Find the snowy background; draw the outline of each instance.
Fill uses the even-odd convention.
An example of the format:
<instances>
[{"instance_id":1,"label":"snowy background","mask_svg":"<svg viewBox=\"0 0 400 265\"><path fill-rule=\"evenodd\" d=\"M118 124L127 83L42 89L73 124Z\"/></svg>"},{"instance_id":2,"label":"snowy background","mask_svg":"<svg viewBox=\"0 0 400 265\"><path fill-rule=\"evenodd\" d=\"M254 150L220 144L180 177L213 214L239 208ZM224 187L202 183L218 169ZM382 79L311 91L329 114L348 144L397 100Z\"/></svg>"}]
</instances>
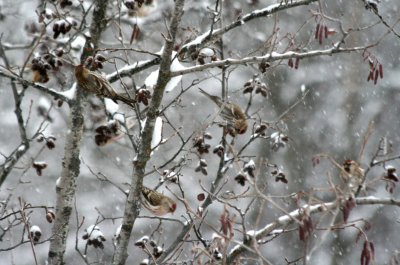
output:
<instances>
[{"instance_id":1,"label":"snowy background","mask_svg":"<svg viewBox=\"0 0 400 265\"><path fill-rule=\"evenodd\" d=\"M399 153L399 50L400 39L391 33L382 24L374 25L380 21L361 1L320 1L327 15L341 20L343 28L356 30L344 41L347 46L362 46L380 41L378 45L367 50L383 65L384 77L376 83L368 81L369 63L363 59L363 51L301 59L298 70L288 67L287 60L275 63L265 74L261 74L256 65L231 66L228 81L229 99L245 108L250 95L242 93L244 83L256 75L268 86L270 93L268 99L255 94L248 114L256 113L265 121L274 121L302 95L301 86L312 91L292 112L282 125L290 141L285 148L273 152L269 140L258 139L243 153L258 164L262 160L279 165L290 183L277 182L262 166L256 180L267 187L266 194L273 196L283 196L303 190L309 193L312 189L329 188L328 175L337 180L338 170L326 159L314 168L312 157L320 153L329 154L340 163L347 158L357 160L369 122L373 122L373 130L360 163L366 169L382 137L388 138L395 155ZM78 234L79 248L84 249L86 242L82 240L83 229L96 222L101 214L108 218L117 218L102 222L99 226L107 239L104 250L91 249L90 256L101 263L108 264L113 253L112 237L120 224L126 198L125 194L108 182L101 182L93 173L101 173L124 190L132 172L132 161L135 156L127 137L104 147L94 145L94 126L105 121L103 113L86 104L85 134L81 150L81 172L77 182L76 204L79 222L85 217L84 223ZM56 147L52 150L43 147L43 143L33 141L30 149L17 165L0 188L0 202L10 197L8 209L19 210L19 197L33 205L55 206L55 183L60 174L69 112L67 104L57 108L52 98L32 88L28 88L22 104L24 117L31 116L27 125L28 136L34 134L44 118L38 114L38 107L53 105L50 115L53 122L47 122L43 134L56 136ZM339 32L325 40L321 46L314 38L316 23L311 14L319 8L316 3L277 13L278 15L254 20L224 35L225 57L239 58L252 55L263 55L272 49L264 46L275 26L278 30L275 52L284 52L288 44L287 34L291 34L298 46L305 47L303 51L328 48L341 39L339 24L326 20L327 26ZM221 129L216 125L208 126L218 109L199 92L198 86L215 95L221 94L220 69L216 68L199 73L185 75L175 89L165 94L162 106L167 106L185 88L198 78L199 84L192 87L167 109L165 113L171 123L178 128L182 126L181 133L186 139L194 131L199 133L206 129L214 137L208 141L212 148L220 143ZM376 264L387 264L400 247L397 232L400 210L394 206L378 206L358 206L351 214L350 221L362 218L369 221L372 227L367 233L369 240L375 242ZM33 37L25 31L25 26L37 21L38 1L4 1L0 2L0 28L3 43L29 44ZM358 264L363 242L356 243L357 229L333 230L311 258L309 264ZM200 204L196 196L203 192L198 182L209 188L218 168L219 158L211 152L202 156L208 163L208 177L195 170L198 160L190 140L184 151L175 158L176 163L184 154L187 160L180 172L181 187L191 208L196 209ZM6 156L20 144L10 80L0 76L0 153ZM179 41L183 42L209 30L210 16L207 7L214 8L213 1L194 1L187 1ZM284 257L291 261L302 255L304 246L295 231L282 235L260 247L265 257L274 264L285 264ZM152 18L138 19L143 35L132 47L158 53L163 39L160 33L166 31L160 10ZM262 205L258 200L252 206L245 223L248 230L256 230L278 218L283 213L267 203ZM253 6L246 1L225 1L224 22L229 23L238 16L238 9L244 14L275 2L257 0ZM148 171L165 163L175 154L180 143L175 135L154 152L148 167ZM1 264L33 264L31 246L26 244L12 250L0 252ZM209 207L202 235L209 240L214 229L219 229L217 221L223 210L224 204L216 202ZM72 68L66 68L60 73L56 73L46 85L58 91L68 90L74 81ZM8 224L6 220L0 220L0 250L19 243L24 227L19 226L3 236L2 232ZM134 225L133 241L153 232L160 223L157 219L140 218ZM378 11L391 26L397 21L400 4L396 1L382 1ZM78 224L74 213L67 251L66 264L83 264L75 249L75 234ZM181 226L175 222L164 222L154 236L167 246ZM238 163L231 167L226 176L227 182L223 189L239 194L247 189L233 180L242 165ZM44 221L44 210L35 210L30 216L30 223L41 226L44 239L49 238L52 226ZM383 182L377 182L367 191L369 195L398 198L400 192L388 193ZM20 66L31 50L6 50L11 65ZM111 25L103 36L101 47L118 46L116 28ZM136 264L148 256L132 244L129 250L130 256L127 264ZM148 76L158 69L154 67L133 77L137 86L151 82ZM40 264L44 264L48 253L48 242L34 247ZM159 183L160 173L169 166L147 176L143 182L153 188ZM250 138L253 121L246 134L235 139L235 149L239 150ZM31 166L33 161L44 161L49 165L39 177ZM315 191L313 195L326 202L335 198L333 192ZM129 42L133 18L122 23L123 34ZM129 53L130 63L151 58L147 54ZM185 207L178 202L178 209L172 217L184 221ZM288 212L297 208L291 200L277 200ZM377 167L369 172L368 178L373 179L385 171ZM249 198L230 202L236 206L246 208ZM169 138L174 132L170 126L164 126L163 138ZM186 244L182 260L190 259L190 244ZM160 6L168 16L172 5L170 1ZM107 63L102 71L109 73L115 71L115 66ZM180 195L177 185L168 183L169 189ZM103 53L109 56L125 56L125 52ZM193 66L193 61L182 62L183 67ZM173 197L164 184L160 190ZM327 219L321 219L318 227L323 228ZM126 106L121 106L122 111L132 116ZM125 84L132 85L130 78L123 78ZM150 216L149 212L143 209L142 216ZM398 161L392 161L391 165L398 167ZM319 241L317 231L313 243ZM138 135L137 125L132 134ZM123 67L121 60L116 67ZM101 122L94 122L98 115ZM120 87L118 80L113 86ZM237 239L242 240L238 231Z\"/></svg>"}]
</instances>

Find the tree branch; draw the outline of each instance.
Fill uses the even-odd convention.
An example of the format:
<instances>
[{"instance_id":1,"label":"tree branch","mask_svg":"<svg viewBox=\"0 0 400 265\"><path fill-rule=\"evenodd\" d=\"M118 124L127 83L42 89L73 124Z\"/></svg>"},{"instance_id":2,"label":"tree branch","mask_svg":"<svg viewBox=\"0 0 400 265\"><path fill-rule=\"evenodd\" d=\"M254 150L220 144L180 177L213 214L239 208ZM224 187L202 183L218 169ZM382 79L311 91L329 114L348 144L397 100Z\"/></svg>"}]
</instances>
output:
<instances>
[{"instance_id":1,"label":"tree branch","mask_svg":"<svg viewBox=\"0 0 400 265\"><path fill-rule=\"evenodd\" d=\"M261 229L257 231L252 231L247 233L247 235L255 240L247 240L246 242L242 242L235 246L228 255L227 260L227 264L232 264L236 258L237 258L245 252L250 248L251 250L251 243L262 239L262 238L267 236L275 230L281 227L284 227L292 223L296 220L303 215L305 209L308 210L310 215L322 212L326 212L331 210L338 206L337 200L332 202L324 203L313 205L306 205L300 208L278 218L276 221L265 226ZM357 205L373 205L377 204L386 205L392 205L400 207L400 201L389 198L380 198L372 196L365 197L355 198Z\"/></svg>"},{"instance_id":2,"label":"tree branch","mask_svg":"<svg viewBox=\"0 0 400 265\"><path fill-rule=\"evenodd\" d=\"M270 53L263 56L257 56L245 57L241 59L227 59L196 66L186 68L182 70L176 71L171 72L171 77L197 72L203 71L207 69L218 67L226 67L232 65L244 65L249 63L253 63L270 62L292 58L300 58L298 59L320 56L330 56L337 53L347 53L364 50L376 45L374 44L370 44L372 45L347 48L338 48L337 45L329 49L321 50L317 50L305 52L295 52L291 51L287 52L281 54L276 52Z\"/></svg>"},{"instance_id":3,"label":"tree branch","mask_svg":"<svg viewBox=\"0 0 400 265\"><path fill-rule=\"evenodd\" d=\"M181 52L191 52L196 49L200 49L205 46L219 39L223 35L234 28L239 27L245 23L254 19L267 16L275 13L281 11L295 7L303 5L307 5L313 2L317 2L317 0L303 0L299 1L279 1L279 3L271 5L265 8L260 10L254 11L239 18L235 21L228 25L217 29L213 29L204 33L191 42L186 44L182 47Z\"/></svg>"},{"instance_id":4,"label":"tree branch","mask_svg":"<svg viewBox=\"0 0 400 265\"><path fill-rule=\"evenodd\" d=\"M125 207L124 216L121 229L120 238L113 260L113 264L118 265L124 265L128 256L127 249L131 233L135 221L139 214L140 210L140 204L141 192L143 184L143 178L145 174L146 165L150 158L152 137L153 133L155 120L159 114L159 110L166 86L171 77L170 74L171 58L174 46L176 34L183 14L184 0L176 0L173 15L169 27L169 33L166 39L163 51L161 57L159 73L158 79L154 89L151 102L146 117L146 123L142 132L139 147L139 152L134 162L134 168L131 181L131 185Z\"/></svg>"},{"instance_id":5,"label":"tree branch","mask_svg":"<svg viewBox=\"0 0 400 265\"><path fill-rule=\"evenodd\" d=\"M69 129L70 133L67 135L64 153L63 165L60 179L57 181L56 192L57 199L56 204L56 216L52 232L54 236L51 240L48 256L48 261L50 265L58 265L65 264L64 257L68 237L69 227L69 222L72 212L76 188L76 179L80 172L80 144L83 134L84 117L83 116L83 108L84 94L78 89L76 94L76 98L71 107L70 114ZM91 40L86 42L81 57L81 61L85 60L92 50L92 44L96 49L102 33L106 27L106 12L108 1L104 0L96 0L94 4L95 5L90 31Z\"/></svg>"}]
</instances>

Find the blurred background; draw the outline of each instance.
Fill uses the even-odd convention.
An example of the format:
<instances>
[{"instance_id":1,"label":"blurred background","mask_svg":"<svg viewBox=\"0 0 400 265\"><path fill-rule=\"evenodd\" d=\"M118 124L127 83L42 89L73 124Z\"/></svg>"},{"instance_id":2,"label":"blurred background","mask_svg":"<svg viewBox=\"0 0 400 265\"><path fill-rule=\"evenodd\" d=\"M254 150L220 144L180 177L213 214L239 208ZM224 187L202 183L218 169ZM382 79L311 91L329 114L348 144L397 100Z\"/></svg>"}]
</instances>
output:
<instances>
[{"instance_id":1,"label":"blurred background","mask_svg":"<svg viewBox=\"0 0 400 265\"><path fill-rule=\"evenodd\" d=\"M367 50L301 59L297 69L288 66L288 60L273 61L265 73L260 72L257 64L231 66L226 72L228 99L247 109L251 95L243 93L245 82L256 77L268 87L268 97L253 93L247 113L251 118L248 133L236 137L232 149L239 150L250 140L253 125L261 122L277 122L278 117L303 96L302 87L311 91L284 119L268 130L269 135L280 129L289 139L285 147L273 150L270 139L255 139L242 154L242 161L233 163L224 177L224 185L219 195L226 193L239 194L253 188L248 182L242 187L234 179L243 169L244 162L252 160L256 163L256 184L268 196L284 196L273 200L288 212L299 208L287 195L301 191L312 194L317 199L328 202L335 199L335 193L329 189L329 178L338 183L339 170L326 159L322 159L318 165L313 165L313 157L320 153L328 154L340 164L346 159L358 160L363 168L368 167L382 137L387 139L390 153L394 156L399 153L399 38L389 31L374 13L366 9L362 1L323 1L278 12L272 16L255 19L225 34L222 41L223 57L236 59L251 56L259 56L272 52L296 51L301 52L327 49L343 38L341 28L350 33L341 47L371 46ZM180 173L179 181L186 200L193 210L202 204L197 195L204 192L201 186L208 190L216 176L220 158L211 151L221 142L222 128L212 124L218 109L211 101L198 92L199 87L214 95L221 95L221 69L216 68L183 76L182 81L174 90L165 94L162 106L168 106L164 114L163 139L169 139L155 151L148 165L149 172L172 159L171 163L146 176L144 183L150 187L157 187L164 170L173 170ZM121 221L126 197L122 190L128 189L135 153L127 137L103 147L97 146L94 141L94 127L108 122L100 100L92 96L85 108L85 134L81 149L81 172L77 181L76 208L68 241L66 264L84 264L74 248L77 235L79 248L84 250L86 241L82 240L83 230L97 221L107 240L103 250L89 247L89 257L101 264L109 264L114 250L112 238ZM53 98L29 86L25 93L22 106L29 138L33 135L45 120L43 135L56 137L55 149L49 150L42 142L32 141L30 149L8 176L0 188L0 202L9 199L6 211L19 210L18 197L31 204L51 207L55 205L55 185L61 171L69 111L67 104L59 106ZM157 9L143 17L130 14L122 1L114 1L107 12L115 18L103 35L100 47L121 47L121 37L128 47L145 50L155 53L161 50L166 21L171 15L173 0L158 4ZM375 260L377 264L388 264L400 247L396 232L399 225L399 209L393 206L357 206L351 213L350 220L363 219L372 226L366 233L375 246ZM16 46L30 44L38 35L38 13L45 1L14 1L2 0L0 6L1 42ZM309 264L358 264L363 241L356 242L358 230L353 228L331 231L310 258ZM9 78L0 77L0 164L20 143L14 102ZM235 240L243 240L241 221L247 230L258 230L285 213L267 202L249 196L228 202L243 210L250 207L243 221L233 208L229 206L230 216L236 215ZM187 1L177 45L183 45L210 28L215 1L193 1ZM262 253L272 264L286 264L285 260L295 260L303 255L305 244L299 240L297 229L285 233L259 246ZM141 217L135 224L132 241L149 234L167 248L182 227L178 222L162 221L144 217L152 215L144 208ZM277 2L274 1L228 1L223 1L221 24L229 24L244 15ZM223 203L216 201L208 209L201 230L204 240L211 240L212 234L220 229L219 218L225 208ZM102 72L109 73L120 67L154 57L144 53L119 51L102 53L108 58L119 57L126 60L116 60L116 65L106 63ZM70 57L76 64L79 60L79 35L65 34L54 41L50 25L42 42L52 47L63 44L71 46ZM0 250L6 249L21 242L23 225L15 226L11 231L3 232L16 220L0 219ZM32 250L28 243L11 250L0 252L0 260L6 264L32 264ZM52 72L47 86L59 91L67 91L75 81L72 67L65 65L62 70ZM399 3L395 1L380 1L378 14L399 33L398 13ZM211 145L209 154L198 155L191 140L182 148L180 140L174 130L178 129L184 139L207 132L213 137L205 141ZM50 238L51 224L46 223L44 209L36 209L29 216L29 224L40 226L44 239ZM21 66L32 51L31 47L24 49L6 49L6 55L14 70ZM399 198L397 189L391 194L386 191L384 181L376 181L362 195ZM310 241L311 248L320 241L329 221L329 215L316 215L313 219L318 228ZM122 82L129 88L142 86L149 74L158 68L154 67L130 77L123 77ZM192 251L198 244L192 232L178 260L187 261L192 259ZM127 264L137 264L148 255L131 243ZM383 79L367 81L370 68L369 60L383 67ZM325 24L333 33L321 43L314 36L317 24ZM275 164L286 176L288 183L276 182L266 163ZM169 196L182 195L177 184L166 182L158 189ZM47 257L49 242L34 246L40 264L44 264ZM72 1L70 16L80 22L82 18L78 1ZM366 180L372 180L384 174L385 168L376 166L369 171ZM178 203L178 210L170 217L185 222L186 210L182 203ZM45 161L48 165L39 177L32 165L33 161ZM195 171L200 157L207 161L207 175ZM140 26L140 38L129 44L134 23ZM221 42L209 45L221 60ZM189 57L180 62L186 67L199 63ZM370 123L373 130L359 158ZM128 116L137 117L125 105L120 110ZM136 125L131 133L137 140L139 129ZM94 174L106 176L109 181L102 181ZM122 90L121 82L117 81L112 86ZM301 206L308 202L306 197L297 203ZM54 4L47 3L47 7L55 12ZM90 7L91 1L83 1L83 6ZM395 167L399 166L396 160L389 163ZM30 79L31 72L27 71L24 77ZM48 117L42 113L50 108ZM83 226L77 230L84 217ZM39 53L39 46L32 52ZM251 260L242 263L253 264Z\"/></svg>"}]
</instances>

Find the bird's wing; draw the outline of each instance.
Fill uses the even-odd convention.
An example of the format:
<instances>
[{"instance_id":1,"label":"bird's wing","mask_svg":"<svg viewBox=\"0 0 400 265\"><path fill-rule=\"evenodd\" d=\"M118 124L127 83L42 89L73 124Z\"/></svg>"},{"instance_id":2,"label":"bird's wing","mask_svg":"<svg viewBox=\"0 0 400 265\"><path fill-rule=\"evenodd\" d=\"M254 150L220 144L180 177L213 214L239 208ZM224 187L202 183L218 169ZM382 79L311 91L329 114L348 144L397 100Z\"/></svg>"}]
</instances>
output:
<instances>
[{"instance_id":1,"label":"bird's wing","mask_svg":"<svg viewBox=\"0 0 400 265\"><path fill-rule=\"evenodd\" d=\"M243 112L239 106L235 106L232 102L230 105L230 109L232 113L232 114L236 120L245 120L246 118L245 114Z\"/></svg>"},{"instance_id":2,"label":"bird's wing","mask_svg":"<svg viewBox=\"0 0 400 265\"><path fill-rule=\"evenodd\" d=\"M142 190L142 194L144 197L146 202L144 203L148 203L148 204L153 206L157 205L157 202L159 202L160 198L159 194L155 191L153 191L145 187L143 187Z\"/></svg>"},{"instance_id":3,"label":"bird's wing","mask_svg":"<svg viewBox=\"0 0 400 265\"><path fill-rule=\"evenodd\" d=\"M102 75L92 72L90 74L90 80L95 83L101 93L102 94L107 97L112 98L114 98L117 93L116 92L112 86L110 84L107 79L102 76Z\"/></svg>"}]
</instances>

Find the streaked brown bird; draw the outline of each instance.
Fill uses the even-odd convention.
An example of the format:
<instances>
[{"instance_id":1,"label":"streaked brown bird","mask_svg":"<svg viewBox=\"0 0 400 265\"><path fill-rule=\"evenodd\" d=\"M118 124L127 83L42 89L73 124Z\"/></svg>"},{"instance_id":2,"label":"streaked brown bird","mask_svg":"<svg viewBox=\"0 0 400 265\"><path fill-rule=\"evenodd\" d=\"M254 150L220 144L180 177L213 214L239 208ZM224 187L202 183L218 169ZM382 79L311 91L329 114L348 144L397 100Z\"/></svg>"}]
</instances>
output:
<instances>
[{"instance_id":1,"label":"streaked brown bird","mask_svg":"<svg viewBox=\"0 0 400 265\"><path fill-rule=\"evenodd\" d=\"M350 160L345 160L343 163L343 167L344 171L340 175L351 191L356 192L358 188L362 183L365 172L364 171L356 161L352 160L348 159Z\"/></svg>"},{"instance_id":2,"label":"streaked brown bird","mask_svg":"<svg viewBox=\"0 0 400 265\"><path fill-rule=\"evenodd\" d=\"M247 131L248 124L246 120L246 116L241 108L237 105L233 103L227 102L223 102L220 97L211 95L206 92L199 87L200 92L207 96L211 100L217 105L220 109L219 115L227 122L228 131L233 137L237 134L243 134Z\"/></svg>"},{"instance_id":3,"label":"streaked brown bird","mask_svg":"<svg viewBox=\"0 0 400 265\"><path fill-rule=\"evenodd\" d=\"M174 200L173 200L167 196L161 193L143 186L142 192L143 198L142 202L143 202L144 207L154 214L158 216L162 216L167 214L168 213L174 213L176 209L177 206Z\"/></svg>"},{"instance_id":4,"label":"streaked brown bird","mask_svg":"<svg viewBox=\"0 0 400 265\"><path fill-rule=\"evenodd\" d=\"M118 94L111 85L104 77L97 73L89 70L83 65L81 64L75 67L75 75L79 88L85 91L96 95L102 97L111 98L115 103L118 100L123 102L132 107L135 102L135 100Z\"/></svg>"}]
</instances>

